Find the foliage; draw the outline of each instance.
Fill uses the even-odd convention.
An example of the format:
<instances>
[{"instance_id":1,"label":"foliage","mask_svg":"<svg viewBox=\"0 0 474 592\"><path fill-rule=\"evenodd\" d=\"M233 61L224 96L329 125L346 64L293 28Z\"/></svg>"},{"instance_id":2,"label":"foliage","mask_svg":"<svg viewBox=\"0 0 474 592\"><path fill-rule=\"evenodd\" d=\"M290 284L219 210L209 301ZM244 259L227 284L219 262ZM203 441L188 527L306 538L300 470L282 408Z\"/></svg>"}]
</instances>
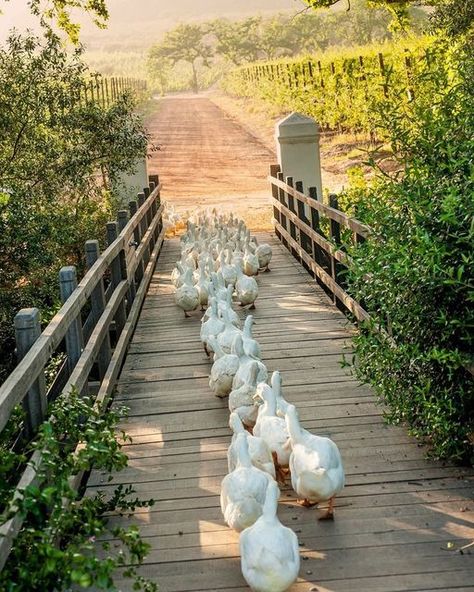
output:
<instances>
[{"instance_id":1,"label":"foliage","mask_svg":"<svg viewBox=\"0 0 474 592\"><path fill-rule=\"evenodd\" d=\"M243 62L258 60L259 45L259 37L258 28L262 18L254 17L250 17L240 21L233 22L223 19L219 19L209 24L209 29L216 38L216 46L215 50L217 54L222 56L235 65L239 65Z\"/></svg>"},{"instance_id":2,"label":"foliage","mask_svg":"<svg viewBox=\"0 0 474 592\"><path fill-rule=\"evenodd\" d=\"M419 94L407 110L402 99L381 102L378 108L378 117L390 137L394 154L398 155L403 172L388 178L385 174L366 186L359 184L343 196L351 212L374 228L374 234L361 248L352 253L355 263L349 275L349 289L357 300L362 301L373 320L355 339L356 371L359 377L372 384L387 406L389 420L407 422L415 435L429 443L434 456L473 462L474 428L474 391L471 377L466 367L471 365L474 342L474 175L474 108L472 82L468 65L473 57L458 49L454 52L435 46L441 57L419 74L429 79L431 94Z\"/></svg>"},{"instance_id":3,"label":"foliage","mask_svg":"<svg viewBox=\"0 0 474 592\"><path fill-rule=\"evenodd\" d=\"M384 8L392 13L396 25L405 27L408 19L409 11L409 7L422 5L435 7L433 18L433 22L437 27L442 29L452 36L464 35L472 31L474 20L474 5L472 0L370 0L369 8L373 7L378 8ZM342 3L342 0L303 0L308 6L315 9L328 8L337 4ZM351 11L351 1L347 0L348 11Z\"/></svg>"},{"instance_id":4,"label":"foliage","mask_svg":"<svg viewBox=\"0 0 474 592\"><path fill-rule=\"evenodd\" d=\"M45 312L45 319L58 308L57 273L61 265L72 264L82 266L83 242L88 238L102 238L105 233L105 224L113 212L114 203L110 188L119 171L132 171L136 158L146 153L147 139L138 116L134 115L134 102L130 95L125 94L108 108L78 99L88 72L77 53L69 58L55 37L43 42L31 35L24 37L13 34L0 52L0 334L2 342L3 371L9 371L13 362L12 317L21 307L38 306Z\"/></svg>"},{"instance_id":5,"label":"foliage","mask_svg":"<svg viewBox=\"0 0 474 592\"><path fill-rule=\"evenodd\" d=\"M326 52L316 57L310 56L293 60L278 60L271 62L254 64L235 69L224 78L223 87L227 92L240 96L256 96L285 110L295 110L313 117L323 126L343 131L375 133L376 124L379 134L383 134L383 128L374 118L374 107L381 99L394 100L403 96L405 101L399 101L402 114L414 96L430 92L430 80L420 73L437 58L430 50L433 39L421 38L378 46L365 46Z\"/></svg>"},{"instance_id":6,"label":"foliage","mask_svg":"<svg viewBox=\"0 0 474 592\"><path fill-rule=\"evenodd\" d=\"M199 89L196 65L198 61L206 67L213 54L212 48L203 40L207 32L202 25L196 24L180 24L174 29L168 32L161 43L152 47L150 51L149 66L152 72L156 70L160 71L163 61L174 65L179 62L186 62L191 65L192 75L192 88L196 93Z\"/></svg>"},{"instance_id":7,"label":"foliage","mask_svg":"<svg viewBox=\"0 0 474 592\"><path fill-rule=\"evenodd\" d=\"M50 35L53 29L53 25L57 25L60 30L66 33L69 38L73 43L77 44L79 40L80 26L71 19L71 11L78 9L85 12L91 16L98 27L105 28L109 16L106 4L106 0L50 0L46 2L42 0L29 0L29 4L32 14L39 17L41 24ZM3 0L7 2L11 0Z\"/></svg>"},{"instance_id":8,"label":"foliage","mask_svg":"<svg viewBox=\"0 0 474 592\"><path fill-rule=\"evenodd\" d=\"M167 34L172 37L172 51L163 49L164 41L153 48L149 55L149 73L159 91L183 90L194 86L197 77L200 88L212 84L219 78L221 72L227 72L226 62L238 66L261 59L272 60L286 56L294 56L326 50L331 47L350 46L391 40L395 35L387 28L390 22L390 14L385 8L367 10L368 0L354 0L350 14L344 11L324 11L301 14L279 14L269 17L256 16L236 21L219 19L193 26L199 30L191 42L192 34L185 35L181 25ZM205 48L205 56L195 60L195 69L192 79L180 69L180 62L175 60L176 50L180 54L185 50L186 44L195 45L202 44ZM410 13L410 33L419 33L425 27L427 20L426 13L414 8Z\"/></svg>"},{"instance_id":9,"label":"foliage","mask_svg":"<svg viewBox=\"0 0 474 592\"><path fill-rule=\"evenodd\" d=\"M125 409L104 412L73 391L70 395L60 397L52 407L50 419L42 424L39 434L31 449L41 451L42 461L38 468L38 483L27 487L22 494L3 511L2 524L18 511L25 521L14 543L10 556L0 575L0 591L5 592L31 592L47 590L66 590L73 587L115 590L114 579L119 569L123 576L134 580L134 589L153 592L157 586L137 576L135 566L141 564L149 547L141 540L136 526L126 529L109 526L110 516L117 512L132 512L136 507L149 507L153 502L129 498L134 493L131 487L118 486L108 497L102 491L82 497L71 487L71 478L83 471L100 470L111 472L123 469L127 463L127 458L115 436L115 427L124 415ZM10 474L6 480L4 454L1 454L2 478L11 484L9 493L11 498L15 484ZM121 543L121 548L117 553L105 539L112 537ZM25 463L23 456L15 459L16 465ZM122 442L130 439L123 433Z\"/></svg>"}]
</instances>

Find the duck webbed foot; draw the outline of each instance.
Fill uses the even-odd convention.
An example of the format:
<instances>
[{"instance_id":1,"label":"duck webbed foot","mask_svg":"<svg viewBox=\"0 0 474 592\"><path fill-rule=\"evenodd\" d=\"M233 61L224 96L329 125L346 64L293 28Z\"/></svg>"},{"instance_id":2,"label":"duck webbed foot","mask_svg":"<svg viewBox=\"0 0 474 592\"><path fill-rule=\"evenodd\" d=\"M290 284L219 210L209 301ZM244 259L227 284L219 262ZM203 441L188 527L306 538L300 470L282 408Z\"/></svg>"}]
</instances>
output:
<instances>
[{"instance_id":1,"label":"duck webbed foot","mask_svg":"<svg viewBox=\"0 0 474 592\"><path fill-rule=\"evenodd\" d=\"M297 500L297 503L302 506L307 508L311 508L317 506L318 504L318 502L312 502L308 499L307 498L303 499Z\"/></svg>"},{"instance_id":2,"label":"duck webbed foot","mask_svg":"<svg viewBox=\"0 0 474 592\"><path fill-rule=\"evenodd\" d=\"M318 519L322 521L325 520L334 520L334 495L333 497L329 499L329 504L327 510L325 514Z\"/></svg>"},{"instance_id":3,"label":"duck webbed foot","mask_svg":"<svg viewBox=\"0 0 474 592\"><path fill-rule=\"evenodd\" d=\"M275 468L276 478L277 482L282 485L285 485L286 481L286 474L285 470L281 467L278 461L277 453L273 451L272 456Z\"/></svg>"}]
</instances>

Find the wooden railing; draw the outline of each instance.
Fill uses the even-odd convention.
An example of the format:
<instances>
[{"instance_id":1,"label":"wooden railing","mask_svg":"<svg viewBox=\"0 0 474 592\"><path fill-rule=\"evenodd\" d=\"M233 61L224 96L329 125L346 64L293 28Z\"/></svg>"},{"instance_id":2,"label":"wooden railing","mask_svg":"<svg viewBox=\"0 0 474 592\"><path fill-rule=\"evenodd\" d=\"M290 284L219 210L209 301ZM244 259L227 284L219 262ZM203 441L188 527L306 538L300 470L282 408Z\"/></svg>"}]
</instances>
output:
<instances>
[{"instance_id":1,"label":"wooden railing","mask_svg":"<svg viewBox=\"0 0 474 592\"><path fill-rule=\"evenodd\" d=\"M292 177L287 177L285 182L279 165L271 165L269 178L272 186L272 199L275 233L281 241L306 267L314 275L318 282L332 297L337 306L350 312L359 321L369 320L369 316L360 303L353 299L345 290L344 273L350 262L350 256L344 251L341 236L341 229L348 229L352 241L359 244L369 237L371 229L354 218L348 216L337 209L337 196L330 195L330 206L326 205L317 199L317 191L315 187L308 188L309 195L303 194L303 184L299 181L295 183ZM328 229L323 229L325 221Z\"/></svg>"},{"instance_id":2,"label":"wooden railing","mask_svg":"<svg viewBox=\"0 0 474 592\"><path fill-rule=\"evenodd\" d=\"M38 309L23 309L15 316L15 325L19 363L0 388L0 431L6 427L13 410L22 404L25 418L13 446L20 449L34 438L38 428L47 416L48 404L60 394L69 395L73 388L80 393L95 393L97 404L106 404L115 385L149 285L164 237L162 218L163 206L160 202L160 188L158 176L151 176L149 186L129 205L129 210L119 211L117 220L107 224L108 247L100 254L98 240L88 240L85 245L87 272L78 284L75 268L70 266L61 269L59 277L63 306L41 333ZM41 452L36 450L20 478L9 510L12 517L0 527L0 570L8 557L14 539L21 528L23 520L14 503L27 485L38 484L38 469L41 465ZM63 360L55 378L47 390L45 376L45 368L53 358ZM78 486L82 478L79 474L73 485Z\"/></svg>"}]
</instances>

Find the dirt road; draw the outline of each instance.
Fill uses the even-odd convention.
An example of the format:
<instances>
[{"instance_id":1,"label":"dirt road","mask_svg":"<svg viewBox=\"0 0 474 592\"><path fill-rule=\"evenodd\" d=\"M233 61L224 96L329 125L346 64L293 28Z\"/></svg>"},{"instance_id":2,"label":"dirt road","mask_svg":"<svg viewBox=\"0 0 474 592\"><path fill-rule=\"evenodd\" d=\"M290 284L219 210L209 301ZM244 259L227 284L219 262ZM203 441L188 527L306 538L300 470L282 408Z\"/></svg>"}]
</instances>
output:
<instances>
[{"instance_id":1,"label":"dirt road","mask_svg":"<svg viewBox=\"0 0 474 592\"><path fill-rule=\"evenodd\" d=\"M158 173L163 183L163 198L172 203L181 211L201 206L214 206L227 211L231 210L243 216L250 228L264 228L270 226L271 214L269 203L269 186L266 179L270 165L276 160L275 155L262 142L252 135L208 98L204 96L188 95L161 99L159 109L147 124L154 143L161 146L160 150L154 153L149 165L150 173Z\"/></svg>"}]
</instances>

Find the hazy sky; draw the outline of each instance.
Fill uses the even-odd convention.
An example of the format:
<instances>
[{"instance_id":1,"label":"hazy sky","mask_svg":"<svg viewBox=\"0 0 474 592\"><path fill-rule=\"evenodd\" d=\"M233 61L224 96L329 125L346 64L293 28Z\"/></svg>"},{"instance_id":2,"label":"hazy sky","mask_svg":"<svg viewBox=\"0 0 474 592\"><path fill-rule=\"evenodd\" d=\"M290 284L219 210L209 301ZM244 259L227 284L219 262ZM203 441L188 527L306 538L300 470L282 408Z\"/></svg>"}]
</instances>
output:
<instances>
[{"instance_id":1,"label":"hazy sky","mask_svg":"<svg viewBox=\"0 0 474 592\"><path fill-rule=\"evenodd\" d=\"M107 31L103 32L94 27L88 19L80 18L84 24L83 33L86 42L91 42L95 45L112 40L117 41L123 33L130 37L133 33L138 38L151 31L155 33L162 32L172 27L176 22L190 20L203 20L220 16L233 18L251 14L275 12L283 10L298 10L303 7L302 0L142 0L109 0L110 19ZM11 0L7 2L0 0L0 6L3 12L0 16L0 37L4 39L9 29L16 27L21 29L34 26L36 21L31 16L27 7L27 0Z\"/></svg>"}]
</instances>

